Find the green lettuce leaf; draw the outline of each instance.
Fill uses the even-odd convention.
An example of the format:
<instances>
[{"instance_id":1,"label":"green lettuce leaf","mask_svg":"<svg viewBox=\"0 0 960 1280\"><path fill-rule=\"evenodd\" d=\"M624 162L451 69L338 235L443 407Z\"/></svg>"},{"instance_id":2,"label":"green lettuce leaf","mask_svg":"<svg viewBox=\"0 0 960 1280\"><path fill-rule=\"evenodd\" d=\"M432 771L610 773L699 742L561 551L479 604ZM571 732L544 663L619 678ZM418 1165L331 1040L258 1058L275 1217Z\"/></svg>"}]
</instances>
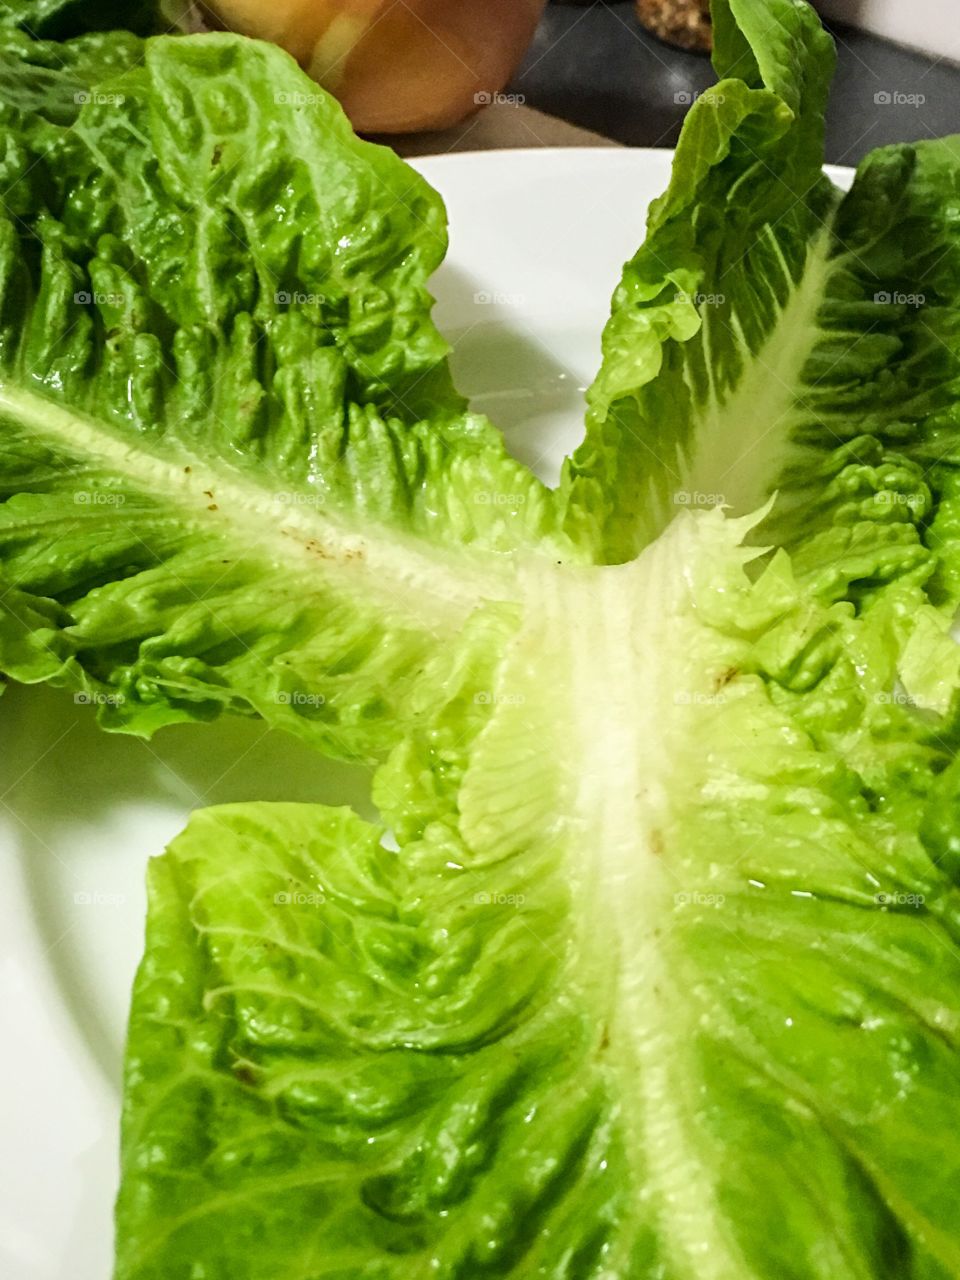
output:
<instances>
[{"instance_id":1,"label":"green lettuce leaf","mask_svg":"<svg viewBox=\"0 0 960 1280\"><path fill-rule=\"evenodd\" d=\"M357 141L340 109L279 48L219 35L147 41L143 64L98 85L69 128L8 105L6 166L18 203L0 221L0 522L0 670L23 682L50 681L86 691L107 727L145 733L176 720L209 718L225 707L264 715L339 754L382 757L410 718L410 698L431 650L461 630L479 600L515 596L513 551L535 557L569 554L546 489L507 455L501 438L485 420L468 412L449 381L445 344L430 319L425 283L446 249L445 215L439 197L390 151Z\"/></svg>"},{"instance_id":2,"label":"green lettuce leaf","mask_svg":"<svg viewBox=\"0 0 960 1280\"><path fill-rule=\"evenodd\" d=\"M187 0L116 0L0 0L0 27L15 28L37 39L65 41L89 32L109 32L124 30L146 35L167 31L175 26L189 6Z\"/></svg>"},{"instance_id":3,"label":"green lettuce leaf","mask_svg":"<svg viewBox=\"0 0 960 1280\"><path fill-rule=\"evenodd\" d=\"M735 514L753 511L774 491L781 496L757 538L796 550L833 596L868 594L878 584L927 562L941 599L960 600L954 569L960 384L960 246L954 213L960 184L960 139L881 149L863 162L851 192L842 201L821 173L823 106L834 51L808 5L727 0L715 6L718 74L726 77L689 112L667 194L651 208L646 242L624 272L604 338L604 363L590 392L587 438L567 466L563 485L568 527L610 561L627 559L659 532L682 506L727 505Z\"/></svg>"},{"instance_id":4,"label":"green lettuce leaf","mask_svg":"<svg viewBox=\"0 0 960 1280\"><path fill-rule=\"evenodd\" d=\"M122 31L84 35L62 42L33 39L27 32L0 23L0 118L5 140L5 152L2 164L6 208L15 215L28 212L34 197L24 179L23 159L28 150L33 157L47 146L55 146L57 134L47 126L68 126L74 122L84 104L92 98L96 85L143 61L143 42L135 35Z\"/></svg>"},{"instance_id":5,"label":"green lettuce leaf","mask_svg":"<svg viewBox=\"0 0 960 1280\"><path fill-rule=\"evenodd\" d=\"M936 597L956 602L957 542L953 534L960 446L960 242L954 209L960 186L960 138L878 150L862 164L853 187L839 210L831 247L827 282L817 315L812 350L780 426L784 439L776 482L782 496L763 535L789 547L808 541L807 558L832 557L843 538L874 541L878 566L903 553L915 560L921 545L936 555ZM821 531L819 541L809 539L813 529Z\"/></svg>"},{"instance_id":6,"label":"green lettuce leaf","mask_svg":"<svg viewBox=\"0 0 960 1280\"><path fill-rule=\"evenodd\" d=\"M0 37L0 124L9 202L0 219L0 672L83 690L107 727L137 733L230 710L267 717L332 753L374 762L379 828L342 809L248 804L204 812L152 867L147 947L134 992L127 1056L116 1280L529 1280L948 1280L959 1275L960 981L960 663L951 633L959 570L960 490L955 469L958 146L951 142L880 152L843 201L821 174L823 115L833 49L805 3L717 0L717 88L690 112L672 181L616 296L583 444L551 496L453 389L426 287L447 243L440 199L391 153L357 142L337 107L277 49L228 36L170 39L97 32L54 46L7 22ZM78 9L51 1L34 9L45 35L74 35Z\"/></svg>"},{"instance_id":7,"label":"green lettuce leaf","mask_svg":"<svg viewBox=\"0 0 960 1280\"><path fill-rule=\"evenodd\" d=\"M895 611L813 603L779 556L751 583L745 523L714 513L683 514L633 565L539 575L501 663L447 674L448 706L378 774L376 797L401 849L347 811L290 805L235 806L203 812L151 869L150 925L129 1028L117 1280L439 1277L552 1277L630 1280L946 1280L960 1271L955 1195L960 1109L960 891L940 852L957 789L934 781L957 747L958 721L895 697L900 645Z\"/></svg>"},{"instance_id":8,"label":"green lettuce leaf","mask_svg":"<svg viewBox=\"0 0 960 1280\"><path fill-rule=\"evenodd\" d=\"M589 393L586 439L567 464L562 485L569 526L609 561L628 560L669 522L679 505L724 502L746 513L760 505L770 488L770 457L780 458L782 440L776 427L811 348L811 322L821 301L836 195L823 173L823 114L835 60L833 45L810 6L789 0L719 0L714 5L716 86L702 94L685 119L668 191L649 210L646 241L625 269L603 337L603 365Z\"/></svg>"},{"instance_id":9,"label":"green lettuce leaf","mask_svg":"<svg viewBox=\"0 0 960 1280\"><path fill-rule=\"evenodd\" d=\"M718 95L692 111L670 186L617 296L584 442L554 503L509 461L453 395L422 295L409 344L392 327L411 295L390 291L372 359L357 359L350 326L318 350L337 357L352 449L358 421L382 424L397 444L341 477L328 454L317 479L335 527L366 539L360 562L322 569L360 628L377 585L391 583L398 662L382 671L383 639L349 672L343 706L376 697L346 726L379 766L373 786L382 828L341 809L249 804L203 812L152 867L147 947L135 988L128 1039L116 1280L400 1280L415 1275L444 1280L947 1280L960 1274L955 1184L960 1173L960 864L955 817L960 808L960 652L951 637L956 509L952 465L955 157L950 143L880 154L842 204L819 170L831 48L806 5L735 0L717 6ZM249 489L275 468L292 414L243 439L213 437L233 467L222 491L256 529ZM381 488L403 441L428 451L445 442L417 489ZM465 518L470 497L510 482L523 497L512 520ZM175 427L156 408L124 410L147 443L188 440L174 390ZM307 690L342 672L331 648L310 648L297 673ZM930 311L869 293L903 289L913 271L930 291ZM172 671L183 664L182 598L171 605ZM429 395L429 423L411 405L410 356ZM746 517L698 510L700 483ZM32 531L17 562L21 589L37 559ZM113 580L89 593L114 625ZM246 665L229 677L232 692L259 687ZM306 627L312 646L329 643L330 629ZM294 595L310 602L312 567ZM205 47L169 55L182 68ZM329 366L310 388L338 385ZM628 559L605 569L577 559ZM302 630L282 620L278 643Z\"/></svg>"}]
</instances>

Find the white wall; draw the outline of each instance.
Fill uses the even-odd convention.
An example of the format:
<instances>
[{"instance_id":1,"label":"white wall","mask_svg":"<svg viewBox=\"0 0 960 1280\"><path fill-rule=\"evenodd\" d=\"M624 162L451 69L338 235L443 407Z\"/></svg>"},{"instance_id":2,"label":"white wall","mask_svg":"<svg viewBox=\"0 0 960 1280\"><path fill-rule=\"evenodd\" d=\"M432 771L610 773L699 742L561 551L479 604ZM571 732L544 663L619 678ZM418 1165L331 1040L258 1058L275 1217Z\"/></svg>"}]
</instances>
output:
<instances>
[{"instance_id":1,"label":"white wall","mask_svg":"<svg viewBox=\"0 0 960 1280\"><path fill-rule=\"evenodd\" d=\"M946 56L960 63L960 0L814 0L825 15L861 27L898 42L918 48L938 58Z\"/></svg>"}]
</instances>

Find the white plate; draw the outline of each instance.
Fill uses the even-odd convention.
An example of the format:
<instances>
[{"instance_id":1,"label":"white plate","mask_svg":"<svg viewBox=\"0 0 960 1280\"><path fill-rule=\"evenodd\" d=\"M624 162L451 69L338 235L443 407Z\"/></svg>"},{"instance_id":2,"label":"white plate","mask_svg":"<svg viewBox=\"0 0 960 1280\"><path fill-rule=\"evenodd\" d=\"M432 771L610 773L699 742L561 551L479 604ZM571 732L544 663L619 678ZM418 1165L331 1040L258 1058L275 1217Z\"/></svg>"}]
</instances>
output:
<instances>
[{"instance_id":1,"label":"white plate","mask_svg":"<svg viewBox=\"0 0 960 1280\"><path fill-rule=\"evenodd\" d=\"M142 946L145 862L182 828L191 809L224 801L278 799L350 803L369 814L366 778L360 771L329 764L287 736L244 721L164 730L150 743L100 733L90 708L49 690L10 688L0 703L0 1122L0 1276L12 1280L108 1280L112 1255L112 1206L118 1175L119 1086L129 989ZM667 151L607 150L496 151L422 159L415 164L446 198L451 228L450 256L434 281L438 324L454 345L453 364L458 384L507 431L513 450L550 482L582 431L583 391L598 364L600 333L622 264L642 239L646 206L666 185L672 156Z\"/></svg>"}]
</instances>

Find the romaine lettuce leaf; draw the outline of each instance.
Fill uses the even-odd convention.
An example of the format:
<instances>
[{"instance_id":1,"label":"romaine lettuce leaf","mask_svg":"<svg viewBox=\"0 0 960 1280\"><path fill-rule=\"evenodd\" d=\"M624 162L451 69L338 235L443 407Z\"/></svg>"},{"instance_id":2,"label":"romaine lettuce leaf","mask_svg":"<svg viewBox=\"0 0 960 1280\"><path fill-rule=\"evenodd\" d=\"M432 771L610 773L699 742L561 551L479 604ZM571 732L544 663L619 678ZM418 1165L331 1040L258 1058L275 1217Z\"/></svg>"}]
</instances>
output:
<instances>
[{"instance_id":1,"label":"romaine lettuce leaf","mask_svg":"<svg viewBox=\"0 0 960 1280\"><path fill-rule=\"evenodd\" d=\"M893 543L925 544L937 553L937 593L956 601L957 542L950 530L956 518L957 467L960 462L960 241L954 209L960 188L960 137L920 144L882 149L866 159L837 215L826 283L813 334L815 342L781 426L785 442L774 481L782 494L763 536L792 547L807 539L806 557L829 556L835 551L837 525L864 536L870 524L885 531L878 547L878 561L896 553ZM822 533L818 542L808 539L814 528Z\"/></svg>"},{"instance_id":2,"label":"romaine lettuce leaf","mask_svg":"<svg viewBox=\"0 0 960 1280\"><path fill-rule=\"evenodd\" d=\"M35 38L66 41L89 32L109 32L126 29L144 36L169 30L176 25L188 7L188 0L74 0L0 0L0 27L16 28Z\"/></svg>"},{"instance_id":3,"label":"romaine lettuce leaf","mask_svg":"<svg viewBox=\"0 0 960 1280\"><path fill-rule=\"evenodd\" d=\"M5 26L0 20L0 115L5 143L3 178L7 184L4 203L15 214L28 211L33 199L29 185L23 182L22 158L28 147L37 155L48 143L48 125L63 126L72 124L98 84L143 61L143 41L131 33L119 31L86 35L64 42L34 39L22 30ZM55 145L55 133L48 144Z\"/></svg>"},{"instance_id":4,"label":"romaine lettuce leaf","mask_svg":"<svg viewBox=\"0 0 960 1280\"><path fill-rule=\"evenodd\" d=\"M950 142L880 153L843 202L821 174L823 113L833 49L805 3L717 0L717 90L690 113L671 184L616 298L584 443L551 496L453 389L425 286L446 245L440 200L390 153L358 143L336 107L279 50L228 36L141 41L127 32L63 44L66 67L16 29L1 36L0 114L11 203L0 227L0 671L86 690L107 726L139 733L228 709L260 714L334 753L375 761L380 829L341 809L248 804L201 813L152 869L148 942L133 998L126 1075L117 1280L481 1280L943 1280L960 1275L960 1233L953 1186L960 1174L960 896L958 886L960 663L949 631L960 588L960 489L954 472L957 146ZM718 494L742 517L693 509ZM924 304L899 300L914 279Z\"/></svg>"},{"instance_id":5,"label":"romaine lettuce leaf","mask_svg":"<svg viewBox=\"0 0 960 1280\"><path fill-rule=\"evenodd\" d=\"M835 61L834 47L809 5L788 0L716 0L714 10L716 86L703 93L688 113L676 153L670 187L649 211L646 241L623 272L603 338L603 364L588 394L587 437L568 463L562 485L570 528L595 545L601 558L617 562L631 558L670 521L679 506L725 502L745 513L760 505L771 487L770 458L780 458L783 438L777 428L812 345L812 323L821 300L836 194L823 173L823 111Z\"/></svg>"},{"instance_id":6,"label":"romaine lettuce leaf","mask_svg":"<svg viewBox=\"0 0 960 1280\"><path fill-rule=\"evenodd\" d=\"M809 602L780 557L751 583L742 523L713 512L684 514L631 566L538 576L493 682L481 665L447 684L450 705L380 771L375 794L401 850L346 811L258 804L205 811L152 867L150 927L130 1020L117 1280L274 1280L278 1276L473 1279L480 1276L698 1280L943 1280L960 1272L955 1195L960 1117L960 892L917 835L923 815L957 802L936 791L933 778L957 746L957 718L922 714L883 695L893 677L880 662L857 674L865 650L897 651L892 617ZM833 746L823 690L833 676L849 693L840 750ZM924 827L933 849L944 825L933 815Z\"/></svg>"},{"instance_id":7,"label":"romaine lettuce leaf","mask_svg":"<svg viewBox=\"0 0 960 1280\"><path fill-rule=\"evenodd\" d=\"M437 195L390 151L357 141L339 107L273 46L223 35L147 41L142 65L100 85L70 127L35 120L11 103L6 164L17 202L0 222L0 542L0 670L24 682L47 680L86 690L108 727L146 733L173 720L210 717L224 707L257 712L343 755L382 756L400 732L417 679L432 648L459 632L479 600L515 596L515 568L503 552L522 549L531 557L576 555L558 533L548 491L506 453L502 439L485 420L468 412L449 382L445 344L430 319L425 282L445 251L445 212Z\"/></svg>"},{"instance_id":8,"label":"romaine lettuce leaf","mask_svg":"<svg viewBox=\"0 0 960 1280\"><path fill-rule=\"evenodd\" d=\"M735 514L753 511L775 490L781 496L758 539L797 549L814 527L821 538L803 549L805 563L837 597L915 568L927 546L950 553L937 565L940 595L959 599L955 577L960 303L960 250L954 209L960 184L960 139L881 149L863 162L851 192L843 200L821 173L823 109L834 53L810 6L785 0L763 5L743 0L715 4L717 71L724 79L693 106L683 130L669 190L650 210L647 241L624 271L604 338L604 362L590 393L586 441L569 461L562 485L569 529L612 561L629 559L684 506L727 505Z\"/></svg>"}]
</instances>

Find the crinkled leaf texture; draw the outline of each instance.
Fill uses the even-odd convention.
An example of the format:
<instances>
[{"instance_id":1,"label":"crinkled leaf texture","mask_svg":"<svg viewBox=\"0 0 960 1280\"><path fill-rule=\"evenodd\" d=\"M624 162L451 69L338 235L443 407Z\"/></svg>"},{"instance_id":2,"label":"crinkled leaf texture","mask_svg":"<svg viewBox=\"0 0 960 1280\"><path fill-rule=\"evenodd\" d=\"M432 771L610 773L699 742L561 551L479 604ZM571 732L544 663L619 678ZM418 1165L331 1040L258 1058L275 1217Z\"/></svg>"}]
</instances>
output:
<instances>
[{"instance_id":1,"label":"crinkled leaf texture","mask_svg":"<svg viewBox=\"0 0 960 1280\"><path fill-rule=\"evenodd\" d=\"M206 811L152 868L147 948L135 988L127 1060L116 1280L527 1280L943 1280L960 1275L960 1014L957 649L949 636L956 581L957 144L892 149L869 160L843 203L821 174L823 111L833 53L809 7L794 0L717 0L718 89L690 113L671 183L616 297L584 440L555 497L523 470L452 388L425 286L446 245L439 198L391 154L356 141L339 111L279 50L226 36L182 40L86 35L54 52L8 25L0 52L4 174L13 199L0 222L0 670L85 690L107 726L139 733L229 709L266 716L330 751L379 763L374 789L385 832L340 809L253 805ZM703 490L749 516L695 511Z\"/></svg>"},{"instance_id":2,"label":"crinkled leaf texture","mask_svg":"<svg viewBox=\"0 0 960 1280\"><path fill-rule=\"evenodd\" d=\"M17 29L37 38L63 41L92 32L116 33L120 29L146 35L168 30L176 25L187 5L179 0L0 0L0 26Z\"/></svg>"},{"instance_id":3,"label":"crinkled leaf texture","mask_svg":"<svg viewBox=\"0 0 960 1280\"><path fill-rule=\"evenodd\" d=\"M144 43L134 34L116 31L83 35L65 42L35 39L15 26L6 26L0 9L0 118L3 124L5 151L0 163L0 179L4 184L4 206L7 214L29 217L36 200L35 188L28 182L24 159L29 147L32 158L45 144L49 125L70 125L96 85L141 62Z\"/></svg>"},{"instance_id":4,"label":"crinkled leaf texture","mask_svg":"<svg viewBox=\"0 0 960 1280\"><path fill-rule=\"evenodd\" d=\"M357 141L339 108L279 50L230 35L135 42L143 63L99 85L71 124L35 116L23 100L35 73L27 64L6 89L7 170L19 202L0 222L0 552L5 590L0 618L0 668L23 682L47 680L85 690L108 727L146 734L171 721L210 718L226 707L267 717L342 755L377 758L410 721L412 692L429 650L459 631L479 599L512 595L513 562L500 552L555 555L564 546L546 490L506 453L500 436L453 392L424 284L446 249L445 215L438 196L391 152Z\"/></svg>"},{"instance_id":5,"label":"crinkled leaf texture","mask_svg":"<svg viewBox=\"0 0 960 1280\"><path fill-rule=\"evenodd\" d=\"M568 463L562 483L569 525L607 560L628 560L672 519L678 505L723 501L746 512L760 505L772 486L783 440L777 427L811 346L813 320L821 298L836 194L823 174L823 113L835 59L833 45L810 6L793 0L717 0L714 5L716 86L702 94L685 119L668 190L649 210L646 242L625 268L603 337L603 364L588 395L587 437Z\"/></svg>"},{"instance_id":6,"label":"crinkled leaf texture","mask_svg":"<svg viewBox=\"0 0 960 1280\"><path fill-rule=\"evenodd\" d=\"M775 490L782 496L759 538L792 547L811 525L844 527L809 554L867 560L866 538L886 562L911 556L918 522L934 544L955 541L958 437L960 250L955 211L960 177L960 139L878 150L862 164L851 193L842 198L821 173L823 108L835 55L810 6L789 1L722 0L715 5L717 87L704 93L687 116L668 191L650 210L647 240L624 271L603 339L603 365L590 392L587 437L567 465L562 488L568 529L609 562L629 559L667 524L679 507L725 504L737 514L756 510ZM925 523L940 502L946 506L932 534ZM957 597L952 579L942 587Z\"/></svg>"},{"instance_id":7,"label":"crinkled leaf texture","mask_svg":"<svg viewBox=\"0 0 960 1280\"><path fill-rule=\"evenodd\" d=\"M960 1117L960 894L938 855L936 816L929 820L932 855L916 835L923 810L944 811L931 780L956 748L956 724L889 698L898 650L895 611L809 604L781 557L751 584L741 524L714 512L683 515L631 566L537 576L491 684L481 662L444 680L451 703L426 734L402 747L376 780L377 801L401 842L398 853L349 812L291 805L242 805L202 812L151 870L150 927L133 1003L127 1072L117 1280L430 1277L464 1280L485 1276L697 1280L943 1280L960 1272L956 1190Z\"/></svg>"}]
</instances>

